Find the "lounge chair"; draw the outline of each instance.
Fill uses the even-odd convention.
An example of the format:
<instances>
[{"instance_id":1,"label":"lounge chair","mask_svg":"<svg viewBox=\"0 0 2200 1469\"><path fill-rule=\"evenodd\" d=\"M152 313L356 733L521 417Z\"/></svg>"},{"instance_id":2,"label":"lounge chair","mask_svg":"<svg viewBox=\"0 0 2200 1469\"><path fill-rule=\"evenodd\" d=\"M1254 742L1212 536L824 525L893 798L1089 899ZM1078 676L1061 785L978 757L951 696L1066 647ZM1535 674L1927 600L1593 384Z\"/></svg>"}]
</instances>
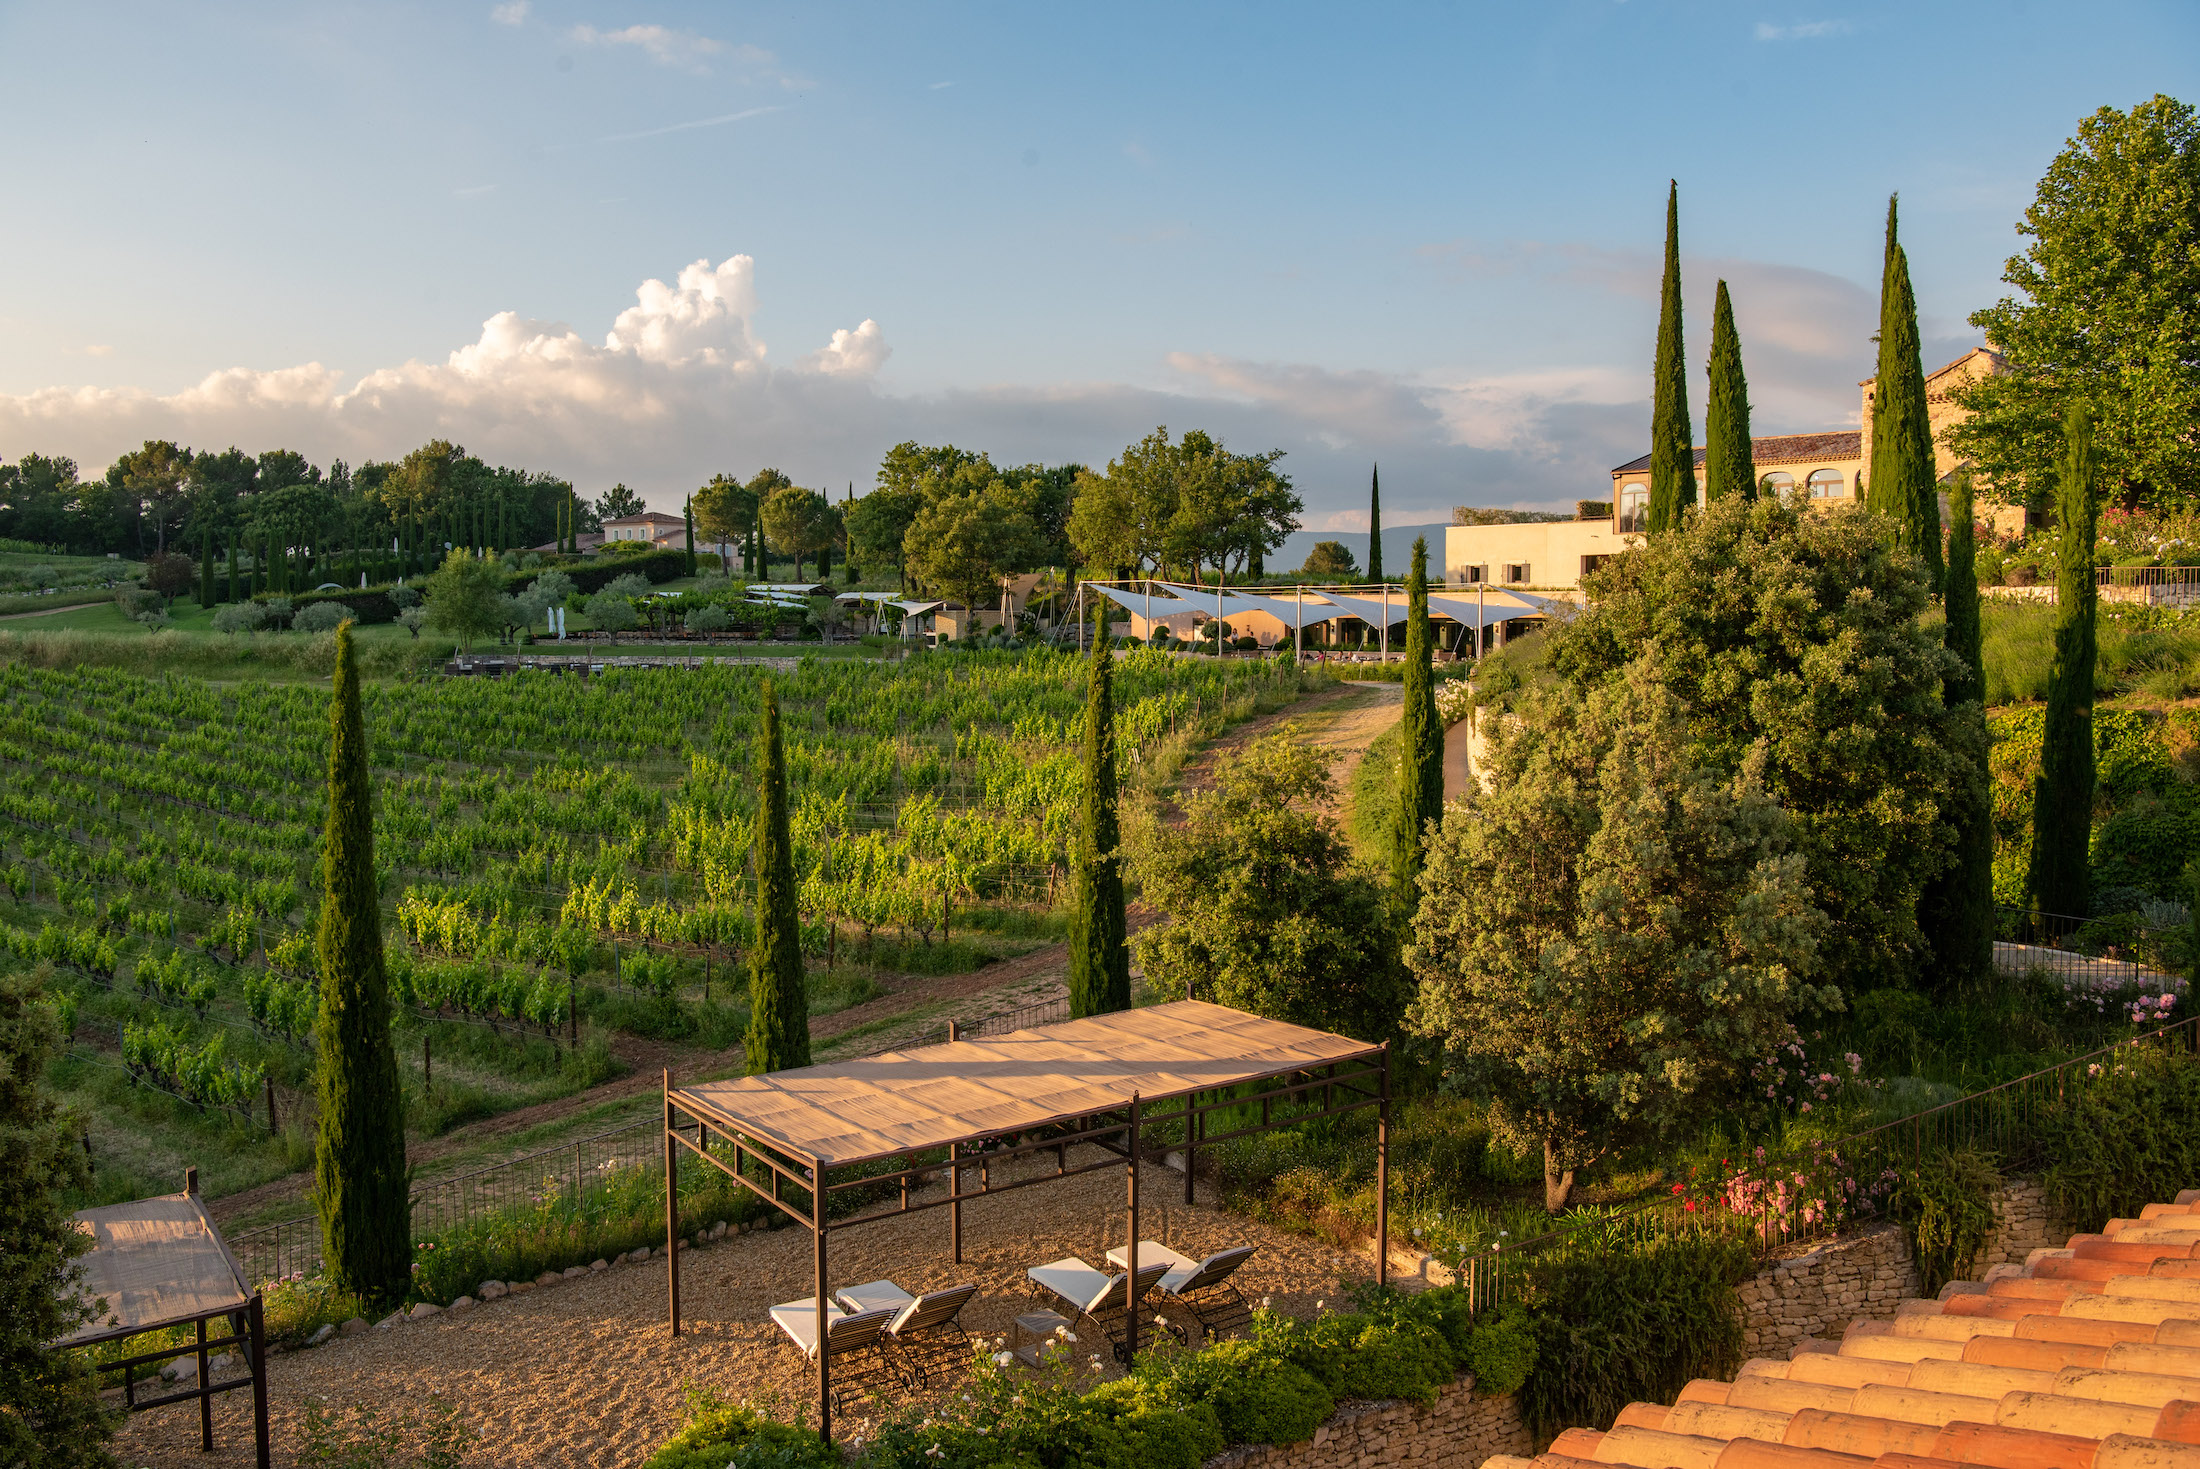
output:
<instances>
[{"instance_id":1,"label":"lounge chair","mask_svg":"<svg viewBox=\"0 0 2200 1469\"><path fill-rule=\"evenodd\" d=\"M928 1386L936 1373L941 1376L968 1359L970 1338L959 1322L959 1314L980 1288L973 1282L914 1297L890 1280L877 1280L837 1292L838 1304L852 1311L887 1309L892 1316L885 1330L885 1340L895 1351L900 1367L912 1386Z\"/></svg>"},{"instance_id":2,"label":"lounge chair","mask_svg":"<svg viewBox=\"0 0 2200 1469\"><path fill-rule=\"evenodd\" d=\"M1138 1247L1141 1266L1151 1259L1165 1262L1170 1267L1159 1283L1162 1296L1187 1310L1210 1338L1237 1329L1249 1322L1251 1312L1231 1278L1256 1251L1252 1246L1232 1246L1197 1260L1161 1244L1141 1240ZM1118 1246L1108 1252L1109 1261L1120 1266L1128 1259L1128 1247Z\"/></svg>"},{"instance_id":3,"label":"lounge chair","mask_svg":"<svg viewBox=\"0 0 2200 1469\"><path fill-rule=\"evenodd\" d=\"M883 1308L851 1313L827 1302L825 1352L833 1368L832 1380L834 1407L844 1407L844 1395L875 1392L896 1382L898 1376L886 1352L885 1330L896 1312ZM817 1309L814 1297L783 1303L770 1308L771 1319L808 1361L817 1360Z\"/></svg>"},{"instance_id":4,"label":"lounge chair","mask_svg":"<svg viewBox=\"0 0 2200 1469\"><path fill-rule=\"evenodd\" d=\"M1033 1282L1034 1294L1046 1293L1062 1304L1070 1318L1085 1320L1109 1339L1114 1357L1128 1366L1128 1308L1132 1294L1129 1274L1104 1275L1076 1256L1027 1269L1027 1277ZM1136 1294L1143 1303L1170 1267L1166 1261L1157 1259L1151 1265L1142 1260L1137 1273Z\"/></svg>"}]
</instances>

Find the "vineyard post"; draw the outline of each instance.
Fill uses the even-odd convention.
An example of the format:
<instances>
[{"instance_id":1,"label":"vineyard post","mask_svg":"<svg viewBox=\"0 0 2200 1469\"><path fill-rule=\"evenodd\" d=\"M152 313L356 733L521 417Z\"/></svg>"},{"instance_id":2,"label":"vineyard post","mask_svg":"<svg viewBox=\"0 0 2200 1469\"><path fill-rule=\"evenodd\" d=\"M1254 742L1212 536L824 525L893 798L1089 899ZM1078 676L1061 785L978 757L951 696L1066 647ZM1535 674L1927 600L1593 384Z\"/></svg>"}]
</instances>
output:
<instances>
[{"instance_id":1,"label":"vineyard post","mask_svg":"<svg viewBox=\"0 0 2200 1469\"><path fill-rule=\"evenodd\" d=\"M279 1123L277 1114L275 1093L271 1077L263 1075L263 1081L270 1137L279 1136Z\"/></svg>"},{"instance_id":2,"label":"vineyard post","mask_svg":"<svg viewBox=\"0 0 2200 1469\"><path fill-rule=\"evenodd\" d=\"M568 982L568 1021L570 1046L577 1047L577 1001L574 980L569 973Z\"/></svg>"}]
</instances>

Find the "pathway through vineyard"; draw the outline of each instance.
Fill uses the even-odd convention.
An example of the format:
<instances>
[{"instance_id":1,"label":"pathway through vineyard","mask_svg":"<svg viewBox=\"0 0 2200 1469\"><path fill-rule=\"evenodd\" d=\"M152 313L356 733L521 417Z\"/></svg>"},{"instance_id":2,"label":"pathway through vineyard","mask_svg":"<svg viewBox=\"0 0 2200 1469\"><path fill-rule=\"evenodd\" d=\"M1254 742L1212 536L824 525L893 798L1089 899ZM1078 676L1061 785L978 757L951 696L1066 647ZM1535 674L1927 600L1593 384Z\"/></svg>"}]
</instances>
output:
<instances>
[{"instance_id":1,"label":"pathway through vineyard","mask_svg":"<svg viewBox=\"0 0 2200 1469\"><path fill-rule=\"evenodd\" d=\"M687 1081L739 1069L739 1050L729 1053L621 1033L610 1038L613 1055L625 1069L621 1075L577 1094L516 1109L408 1145L408 1161L423 1177L494 1164L505 1157L558 1145L651 1116L665 1068ZM1051 944L964 973L940 976L875 971L883 993L856 1006L812 1020L811 1036L819 1060L942 1038L946 1024L1060 999L1066 992L1067 946ZM1341 823L1352 774L1371 743L1398 720L1402 709L1402 686L1394 683L1343 683L1231 728L1185 765L1178 789L1195 789L1209 780L1215 756L1292 723L1307 742L1332 753L1332 816ZM211 1213L225 1225L244 1227L304 1211L311 1174L303 1171L210 1202ZM1128 915L1133 932L1158 916L1140 903ZM1164 806L1164 818L1174 823L1183 815L1173 803Z\"/></svg>"}]
</instances>

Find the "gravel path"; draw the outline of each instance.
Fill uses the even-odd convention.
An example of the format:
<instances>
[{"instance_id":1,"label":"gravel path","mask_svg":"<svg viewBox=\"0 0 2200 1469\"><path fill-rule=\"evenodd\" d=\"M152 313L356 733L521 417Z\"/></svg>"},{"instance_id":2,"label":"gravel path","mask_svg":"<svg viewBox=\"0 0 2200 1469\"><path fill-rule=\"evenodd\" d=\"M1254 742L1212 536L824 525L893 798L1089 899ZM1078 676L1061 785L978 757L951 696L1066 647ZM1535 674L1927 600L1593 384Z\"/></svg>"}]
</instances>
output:
<instances>
[{"instance_id":1,"label":"gravel path","mask_svg":"<svg viewBox=\"0 0 2200 1469\"><path fill-rule=\"evenodd\" d=\"M767 1320L770 1305L811 1294L810 1236L791 1228L729 1237L683 1257L683 1335L675 1342L666 1334L666 1267L660 1257L488 1304L275 1357L269 1363L275 1464L295 1464L300 1413L311 1398L401 1410L436 1397L457 1404L481 1438L470 1463L520 1469L611 1469L638 1464L681 1424L681 1388L688 1383L759 1402L804 1403L815 1383ZM964 1316L972 1331L1003 1332L1027 1300L1026 1266L1076 1254L1097 1265L1126 1232L1124 1175L1112 1169L965 1205L965 1266L949 1262L944 1209L870 1225L832 1238L830 1283L837 1287L885 1276L916 1292L975 1279L984 1287ZM1183 1207L1181 1174L1149 1164L1142 1173L1143 1234L1196 1256L1240 1241L1260 1248L1240 1276L1249 1302L1269 1295L1280 1310L1312 1315L1317 1302L1342 1305L1345 1280L1367 1276L1369 1266L1321 1244L1206 1207ZM116 1444L124 1464L159 1469L252 1463L249 1393L218 1401L215 1454L199 1454L195 1402L137 1413ZM835 1436L861 1435L867 1417L851 1412Z\"/></svg>"}]
</instances>

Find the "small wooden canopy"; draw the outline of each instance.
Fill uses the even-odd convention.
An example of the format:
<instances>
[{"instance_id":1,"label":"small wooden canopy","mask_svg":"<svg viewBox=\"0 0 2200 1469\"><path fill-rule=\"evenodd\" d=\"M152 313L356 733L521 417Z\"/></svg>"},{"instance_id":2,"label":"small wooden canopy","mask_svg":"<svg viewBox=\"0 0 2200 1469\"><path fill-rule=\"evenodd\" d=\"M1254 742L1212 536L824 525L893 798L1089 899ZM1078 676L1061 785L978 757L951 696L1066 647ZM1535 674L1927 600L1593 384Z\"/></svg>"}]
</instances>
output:
<instances>
[{"instance_id":1,"label":"small wooden canopy","mask_svg":"<svg viewBox=\"0 0 2200 1469\"><path fill-rule=\"evenodd\" d=\"M245 1309L254 1294L196 1194L188 1192L80 1211L75 1216L80 1228L93 1237L93 1248L78 1261L81 1294L89 1301L105 1300L105 1309L65 1338L61 1344L149 1331Z\"/></svg>"},{"instance_id":2,"label":"small wooden canopy","mask_svg":"<svg viewBox=\"0 0 2200 1469\"><path fill-rule=\"evenodd\" d=\"M1149 1104L1377 1054L1376 1045L1199 1001L1179 1001L913 1050L674 1089L674 1102L737 1125L753 1138L831 1168L983 1139L1120 1108L1135 1094Z\"/></svg>"}]
</instances>

